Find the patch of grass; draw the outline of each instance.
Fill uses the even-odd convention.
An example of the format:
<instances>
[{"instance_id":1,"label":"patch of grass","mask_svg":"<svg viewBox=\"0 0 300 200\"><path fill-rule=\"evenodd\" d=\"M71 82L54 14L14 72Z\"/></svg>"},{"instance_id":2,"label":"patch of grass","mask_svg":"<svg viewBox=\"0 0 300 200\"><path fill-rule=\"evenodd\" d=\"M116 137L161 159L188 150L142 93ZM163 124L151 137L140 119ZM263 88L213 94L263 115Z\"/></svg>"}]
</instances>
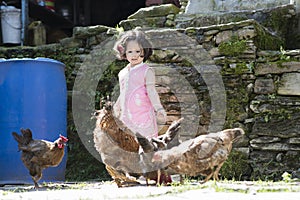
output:
<instances>
[{"instance_id":1,"label":"patch of grass","mask_svg":"<svg viewBox=\"0 0 300 200\"><path fill-rule=\"evenodd\" d=\"M3 191L2 194L4 196L8 195L10 192L8 191Z\"/></svg>"}]
</instances>

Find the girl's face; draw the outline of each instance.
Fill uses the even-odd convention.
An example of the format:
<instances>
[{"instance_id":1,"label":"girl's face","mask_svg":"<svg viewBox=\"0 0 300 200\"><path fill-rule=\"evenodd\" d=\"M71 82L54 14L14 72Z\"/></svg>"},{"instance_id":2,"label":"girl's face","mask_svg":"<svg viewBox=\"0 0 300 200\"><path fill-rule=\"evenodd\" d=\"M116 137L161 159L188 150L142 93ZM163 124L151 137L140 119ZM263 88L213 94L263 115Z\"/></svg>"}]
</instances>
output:
<instances>
[{"instance_id":1,"label":"girl's face","mask_svg":"<svg viewBox=\"0 0 300 200\"><path fill-rule=\"evenodd\" d=\"M139 44L134 40L127 42L126 51L126 58L132 67L133 67L143 62L144 57L143 55L143 51Z\"/></svg>"}]
</instances>

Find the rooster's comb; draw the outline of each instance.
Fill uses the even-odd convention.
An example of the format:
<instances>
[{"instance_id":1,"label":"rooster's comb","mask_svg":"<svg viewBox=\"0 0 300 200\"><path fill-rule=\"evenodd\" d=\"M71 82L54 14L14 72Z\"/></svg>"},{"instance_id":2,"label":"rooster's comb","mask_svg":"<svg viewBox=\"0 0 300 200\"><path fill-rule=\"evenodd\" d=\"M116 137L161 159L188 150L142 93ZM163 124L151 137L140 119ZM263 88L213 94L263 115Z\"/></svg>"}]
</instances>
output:
<instances>
[{"instance_id":1,"label":"rooster's comb","mask_svg":"<svg viewBox=\"0 0 300 200\"><path fill-rule=\"evenodd\" d=\"M68 140L68 138L62 135L58 136L64 141L62 142L67 142Z\"/></svg>"}]
</instances>

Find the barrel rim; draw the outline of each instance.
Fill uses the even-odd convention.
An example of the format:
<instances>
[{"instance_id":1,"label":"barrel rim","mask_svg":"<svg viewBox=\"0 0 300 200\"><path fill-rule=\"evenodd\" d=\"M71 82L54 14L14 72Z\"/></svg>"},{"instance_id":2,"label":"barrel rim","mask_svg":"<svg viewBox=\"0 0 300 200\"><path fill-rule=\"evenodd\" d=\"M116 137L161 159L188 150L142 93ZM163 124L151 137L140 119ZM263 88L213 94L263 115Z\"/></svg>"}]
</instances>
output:
<instances>
[{"instance_id":1,"label":"barrel rim","mask_svg":"<svg viewBox=\"0 0 300 200\"><path fill-rule=\"evenodd\" d=\"M65 65L65 64L57 60L49 58L42 57L39 57L35 58L12 58L8 59L2 58L0 59L0 63L3 62L18 62L31 61L38 62L36 61L41 62L49 62L63 65L64 67Z\"/></svg>"}]
</instances>

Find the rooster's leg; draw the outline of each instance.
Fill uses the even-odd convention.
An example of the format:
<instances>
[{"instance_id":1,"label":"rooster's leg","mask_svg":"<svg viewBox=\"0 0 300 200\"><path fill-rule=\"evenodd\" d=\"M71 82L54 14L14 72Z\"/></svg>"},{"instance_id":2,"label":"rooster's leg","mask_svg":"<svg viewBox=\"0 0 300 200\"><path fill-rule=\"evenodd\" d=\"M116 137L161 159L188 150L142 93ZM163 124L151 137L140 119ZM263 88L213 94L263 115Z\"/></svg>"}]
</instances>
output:
<instances>
[{"instance_id":1,"label":"rooster's leg","mask_svg":"<svg viewBox=\"0 0 300 200\"><path fill-rule=\"evenodd\" d=\"M40 187L36 181L34 180L33 179L34 183L34 187L37 191L38 187L39 189Z\"/></svg>"},{"instance_id":2,"label":"rooster's leg","mask_svg":"<svg viewBox=\"0 0 300 200\"><path fill-rule=\"evenodd\" d=\"M34 188L36 189L40 188L39 183L38 185L38 180L40 180L41 176L42 175L35 175L37 176L32 176L32 179L34 183Z\"/></svg>"},{"instance_id":3,"label":"rooster's leg","mask_svg":"<svg viewBox=\"0 0 300 200\"><path fill-rule=\"evenodd\" d=\"M38 185L38 181L41 179L42 175L42 173L40 169L38 168L36 168L37 173L36 171L35 175L32 175L32 181L33 179L35 189L37 189L41 186Z\"/></svg>"}]
</instances>

